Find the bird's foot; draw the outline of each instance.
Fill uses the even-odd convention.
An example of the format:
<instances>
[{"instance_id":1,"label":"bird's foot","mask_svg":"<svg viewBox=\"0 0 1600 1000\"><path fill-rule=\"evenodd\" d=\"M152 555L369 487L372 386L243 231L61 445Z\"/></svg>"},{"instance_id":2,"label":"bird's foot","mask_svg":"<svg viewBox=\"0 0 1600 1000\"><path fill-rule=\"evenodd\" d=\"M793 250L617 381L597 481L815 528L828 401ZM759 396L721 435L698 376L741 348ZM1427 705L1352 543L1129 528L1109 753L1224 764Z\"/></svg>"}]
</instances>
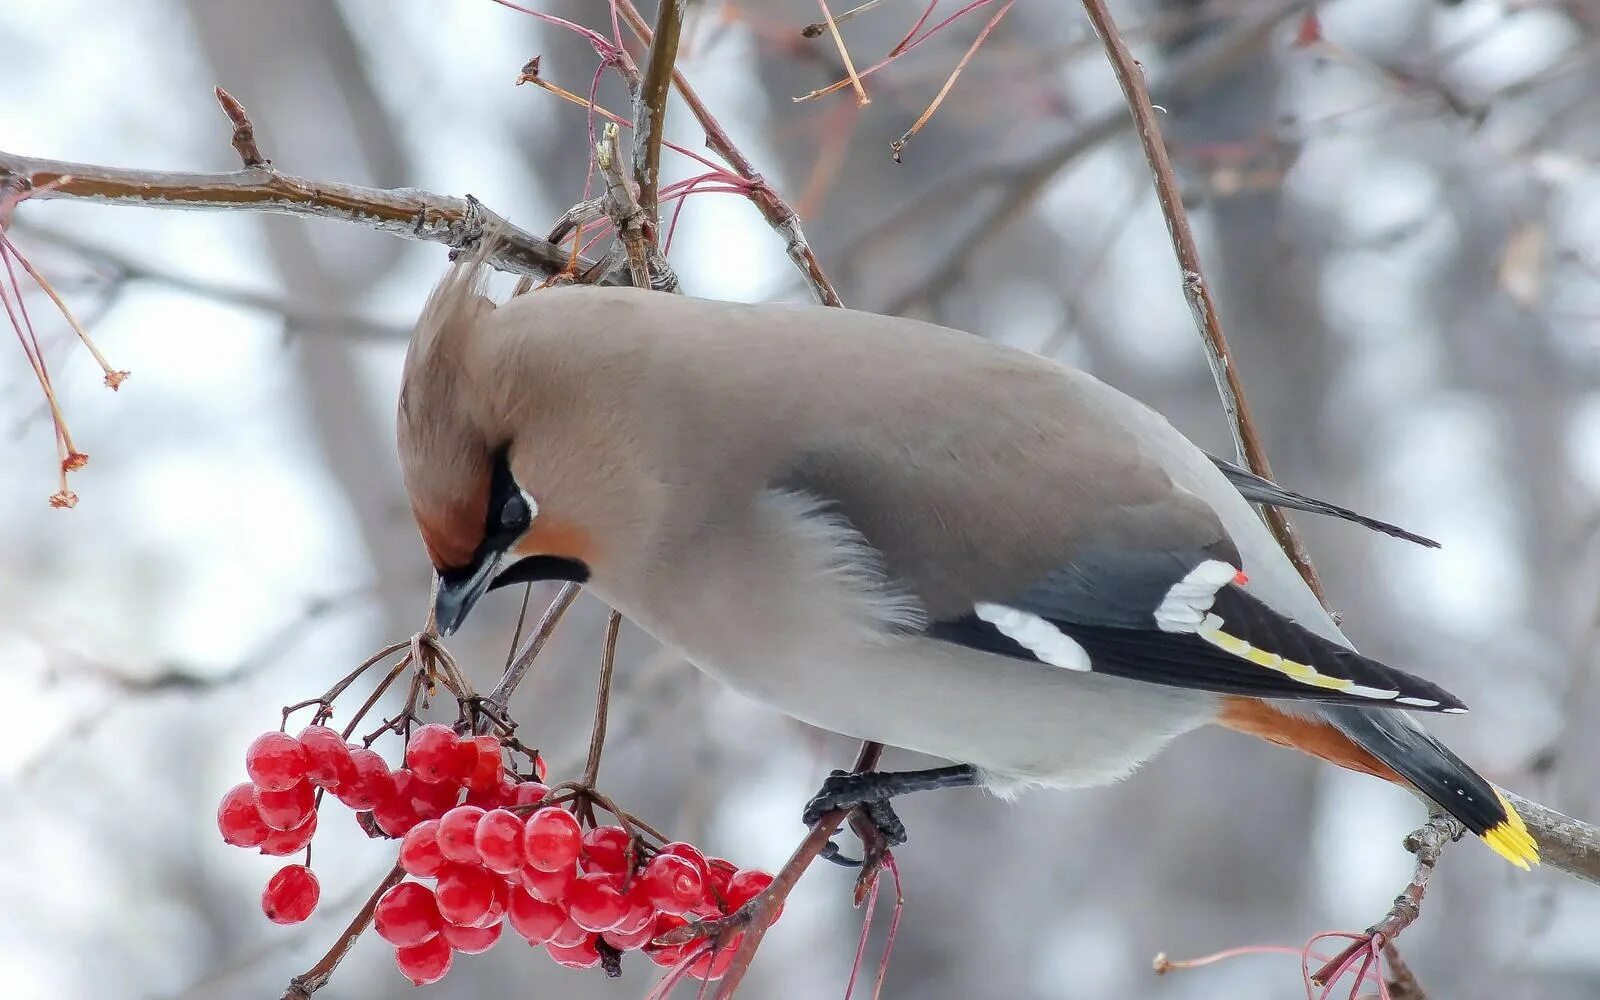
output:
<instances>
[{"instance_id":1,"label":"bird's foot","mask_svg":"<svg viewBox=\"0 0 1600 1000\"><path fill-rule=\"evenodd\" d=\"M890 848L906 842L906 829L890 804L891 798L908 792L935 788L968 786L977 783L977 770L969 765L955 765L947 767L905 772L852 772L834 771L804 809L802 819L807 826L814 826L826 813L849 810L851 827L862 840L865 850L864 859L847 858L840 854L837 845L830 841L821 856L837 864L853 867L877 861Z\"/></svg>"}]
</instances>

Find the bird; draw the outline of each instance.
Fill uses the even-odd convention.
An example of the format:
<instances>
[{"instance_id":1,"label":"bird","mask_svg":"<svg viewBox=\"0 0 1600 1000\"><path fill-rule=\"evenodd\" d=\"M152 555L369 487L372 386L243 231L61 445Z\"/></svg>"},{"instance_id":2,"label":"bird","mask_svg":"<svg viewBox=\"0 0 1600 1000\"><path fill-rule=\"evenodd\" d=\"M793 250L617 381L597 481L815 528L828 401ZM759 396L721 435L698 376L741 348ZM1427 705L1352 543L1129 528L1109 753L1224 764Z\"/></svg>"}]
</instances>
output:
<instances>
[{"instance_id":1,"label":"bird","mask_svg":"<svg viewBox=\"0 0 1600 1000\"><path fill-rule=\"evenodd\" d=\"M976 785L1006 799L1032 788L1079 788L1119 781L1184 733L1218 724L1405 787L1522 869L1538 862L1538 846L1509 799L1422 727L1416 713L1459 714L1466 706L1442 687L1357 652L1245 499L1309 501L1212 458L1148 406L1075 368L974 335L915 320L805 304L740 304L639 289L565 283L497 302L486 293L488 242L458 258L434 288L412 333L402 370L396 430L404 489L437 583L434 621L449 636L488 591L524 581L575 581L714 679L794 720L951 762L936 768L829 776L803 815L860 807L881 826L893 826L890 799L914 790Z\"/></svg>"}]
</instances>

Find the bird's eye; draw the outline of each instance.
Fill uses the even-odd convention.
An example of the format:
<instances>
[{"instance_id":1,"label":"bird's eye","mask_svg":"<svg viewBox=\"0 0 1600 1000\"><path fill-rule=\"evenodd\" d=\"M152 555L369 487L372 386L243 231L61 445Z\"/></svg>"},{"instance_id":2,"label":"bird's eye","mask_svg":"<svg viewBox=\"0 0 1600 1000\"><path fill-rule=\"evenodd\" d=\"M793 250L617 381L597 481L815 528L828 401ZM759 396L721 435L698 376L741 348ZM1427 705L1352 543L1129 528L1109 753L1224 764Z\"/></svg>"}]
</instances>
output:
<instances>
[{"instance_id":1,"label":"bird's eye","mask_svg":"<svg viewBox=\"0 0 1600 1000\"><path fill-rule=\"evenodd\" d=\"M508 530L518 530L525 526L531 518L531 512L528 502L519 491L508 498L502 508L500 516L501 527Z\"/></svg>"}]
</instances>

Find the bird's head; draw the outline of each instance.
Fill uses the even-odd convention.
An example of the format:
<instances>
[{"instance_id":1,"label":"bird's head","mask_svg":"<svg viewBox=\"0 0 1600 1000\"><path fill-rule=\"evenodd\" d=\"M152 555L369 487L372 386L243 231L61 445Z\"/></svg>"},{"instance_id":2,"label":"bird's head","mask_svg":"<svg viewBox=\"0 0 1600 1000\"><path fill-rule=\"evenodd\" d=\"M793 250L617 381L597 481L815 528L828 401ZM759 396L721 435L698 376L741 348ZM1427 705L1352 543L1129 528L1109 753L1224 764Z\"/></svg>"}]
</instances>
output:
<instances>
[{"instance_id":1,"label":"bird's head","mask_svg":"<svg viewBox=\"0 0 1600 1000\"><path fill-rule=\"evenodd\" d=\"M569 432L570 420L545 416L561 408L560 393L543 392L521 340L525 331L480 291L481 256L457 264L433 293L413 335L404 366L397 425L400 464L412 512L440 583L435 606L437 628L446 636L458 629L476 602L489 590L519 582L549 580L584 582L589 578L596 518L603 522L608 508L603 495L593 504L596 456L581 455L582 435Z\"/></svg>"}]
</instances>

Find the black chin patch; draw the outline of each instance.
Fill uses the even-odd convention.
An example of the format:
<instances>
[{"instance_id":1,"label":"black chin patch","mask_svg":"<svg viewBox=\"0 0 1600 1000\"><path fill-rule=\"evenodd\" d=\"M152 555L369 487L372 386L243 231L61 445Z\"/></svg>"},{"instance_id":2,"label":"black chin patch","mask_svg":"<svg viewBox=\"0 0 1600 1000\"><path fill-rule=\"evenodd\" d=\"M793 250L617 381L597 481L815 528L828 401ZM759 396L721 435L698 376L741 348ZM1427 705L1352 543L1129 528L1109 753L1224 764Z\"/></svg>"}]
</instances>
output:
<instances>
[{"instance_id":1,"label":"black chin patch","mask_svg":"<svg viewBox=\"0 0 1600 1000\"><path fill-rule=\"evenodd\" d=\"M581 584L587 582L590 574L587 565L579 560L555 556L539 555L523 558L505 569L495 578L488 589L492 590L513 584L557 580Z\"/></svg>"}]
</instances>

